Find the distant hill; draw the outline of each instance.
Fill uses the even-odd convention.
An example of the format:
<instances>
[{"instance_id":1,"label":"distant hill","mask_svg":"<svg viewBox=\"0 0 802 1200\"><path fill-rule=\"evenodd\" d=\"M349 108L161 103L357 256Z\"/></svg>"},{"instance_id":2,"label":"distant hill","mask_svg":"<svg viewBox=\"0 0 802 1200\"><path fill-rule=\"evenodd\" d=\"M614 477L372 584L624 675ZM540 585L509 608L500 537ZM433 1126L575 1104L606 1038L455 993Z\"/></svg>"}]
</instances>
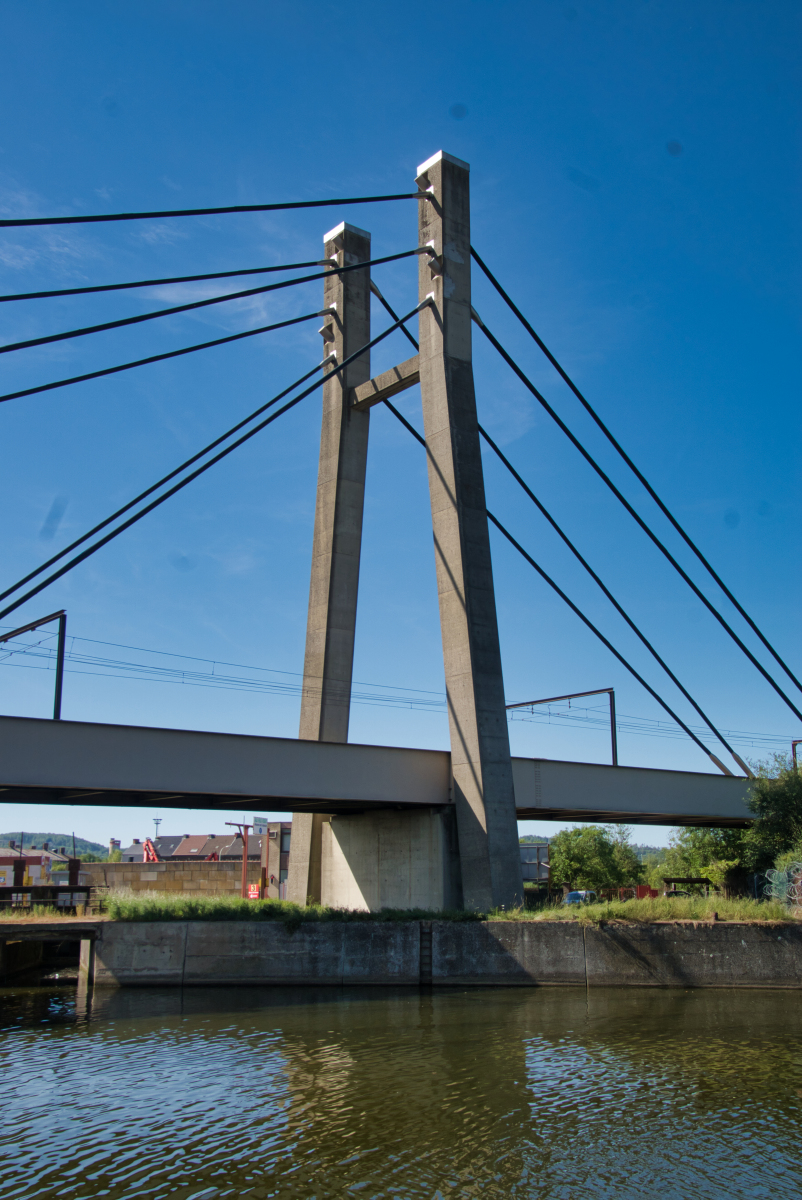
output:
<instances>
[{"instance_id":1,"label":"distant hill","mask_svg":"<svg viewBox=\"0 0 802 1200\"><path fill-rule=\"evenodd\" d=\"M72 834L43 832L32 832L24 831L24 850L34 845L40 849L46 840L52 850L64 846L66 854L72 854ZM108 854L108 846L75 836L75 846L78 856L88 853L103 854ZM21 831L0 834L0 847L8 847L12 839L19 847Z\"/></svg>"}]
</instances>

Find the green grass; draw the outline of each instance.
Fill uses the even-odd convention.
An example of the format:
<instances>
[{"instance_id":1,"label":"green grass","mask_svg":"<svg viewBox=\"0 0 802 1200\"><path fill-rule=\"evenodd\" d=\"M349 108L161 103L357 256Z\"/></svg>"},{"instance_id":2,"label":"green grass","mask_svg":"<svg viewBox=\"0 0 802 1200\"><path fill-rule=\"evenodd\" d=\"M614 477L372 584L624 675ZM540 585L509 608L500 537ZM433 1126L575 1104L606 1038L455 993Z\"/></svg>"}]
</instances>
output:
<instances>
[{"instance_id":1,"label":"green grass","mask_svg":"<svg viewBox=\"0 0 802 1200\"><path fill-rule=\"evenodd\" d=\"M27 919L34 917L43 917L49 920L64 915L64 909L59 909L54 905L36 904L37 905L0 908L0 922Z\"/></svg>"},{"instance_id":2,"label":"green grass","mask_svg":"<svg viewBox=\"0 0 802 1200\"><path fill-rule=\"evenodd\" d=\"M641 923L676 920L709 921L715 911L721 921L773 922L799 919L792 909L776 901L693 897L670 900L664 898L607 902L578 906L556 903L537 910L518 909L476 913L457 910L440 912L422 909L385 909L373 913L311 905L305 907L279 900L252 901L233 896L191 896L167 893L134 894L123 890L109 893L104 904L105 915L112 920L130 922L186 920L209 921L280 921L292 930L307 922L391 922L417 920L473 921L576 921L583 923L618 920ZM52 920L66 915L62 909L39 907L6 909L0 912L0 922L39 916Z\"/></svg>"},{"instance_id":3,"label":"green grass","mask_svg":"<svg viewBox=\"0 0 802 1200\"><path fill-rule=\"evenodd\" d=\"M517 910L505 913L495 912L489 916L490 920L578 921L584 923L618 920L640 923L676 920L710 921L714 912L721 921L773 922L793 920L796 915L792 909L776 901L742 898L729 900L719 897L705 898L700 896L674 899L664 898L602 902L588 905L566 905L559 903L547 906L539 910Z\"/></svg>"},{"instance_id":4,"label":"green grass","mask_svg":"<svg viewBox=\"0 0 802 1200\"><path fill-rule=\"evenodd\" d=\"M384 921L433 920L473 921L482 919L482 914L459 911L440 912L421 909L398 910L386 909L372 913L359 910L335 909L317 905L303 907L288 901L272 900L256 901L226 896L192 896L152 893L140 896L111 892L105 903L105 911L111 919L121 921L159 921L182 920L231 921L278 921L295 928L307 922L358 921Z\"/></svg>"}]
</instances>

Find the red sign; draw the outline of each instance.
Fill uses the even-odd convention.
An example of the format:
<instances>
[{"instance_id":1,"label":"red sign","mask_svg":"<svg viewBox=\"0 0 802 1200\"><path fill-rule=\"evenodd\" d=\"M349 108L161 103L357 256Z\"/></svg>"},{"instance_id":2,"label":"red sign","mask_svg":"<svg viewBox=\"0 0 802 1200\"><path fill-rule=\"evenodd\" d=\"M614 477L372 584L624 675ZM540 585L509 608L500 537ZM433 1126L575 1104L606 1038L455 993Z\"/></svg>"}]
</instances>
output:
<instances>
[{"instance_id":1,"label":"red sign","mask_svg":"<svg viewBox=\"0 0 802 1200\"><path fill-rule=\"evenodd\" d=\"M259 893L260 888L258 883L250 883L248 886L248 898L252 900L257 900L260 898Z\"/></svg>"}]
</instances>

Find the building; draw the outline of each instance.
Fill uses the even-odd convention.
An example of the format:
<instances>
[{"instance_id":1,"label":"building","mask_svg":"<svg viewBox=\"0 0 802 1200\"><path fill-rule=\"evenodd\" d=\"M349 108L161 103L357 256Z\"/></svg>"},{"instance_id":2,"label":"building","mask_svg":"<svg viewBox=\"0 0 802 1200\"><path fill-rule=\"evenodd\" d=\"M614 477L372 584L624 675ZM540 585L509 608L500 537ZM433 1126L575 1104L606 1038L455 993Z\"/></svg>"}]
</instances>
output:
<instances>
[{"instance_id":1,"label":"building","mask_svg":"<svg viewBox=\"0 0 802 1200\"><path fill-rule=\"evenodd\" d=\"M241 862L243 849L242 833L235 833L196 835L163 835L149 839L155 850L158 861L166 863L219 862L224 863ZM292 822L268 822L266 835L248 834L248 864L261 864L265 872L266 895L270 898L285 898L289 866ZM145 860L144 839L134 839L131 845L121 850L121 862L126 863L141 863Z\"/></svg>"},{"instance_id":2,"label":"building","mask_svg":"<svg viewBox=\"0 0 802 1200\"><path fill-rule=\"evenodd\" d=\"M31 846L23 851L13 843L6 847L0 848L0 888L41 886L59 882L59 871L64 872L64 880L72 860L63 853L63 848L59 851L51 850L48 843L44 843L41 847Z\"/></svg>"},{"instance_id":3,"label":"building","mask_svg":"<svg viewBox=\"0 0 802 1200\"><path fill-rule=\"evenodd\" d=\"M548 886L550 876L549 853L549 843L524 843L519 846L524 885L529 882Z\"/></svg>"}]
</instances>

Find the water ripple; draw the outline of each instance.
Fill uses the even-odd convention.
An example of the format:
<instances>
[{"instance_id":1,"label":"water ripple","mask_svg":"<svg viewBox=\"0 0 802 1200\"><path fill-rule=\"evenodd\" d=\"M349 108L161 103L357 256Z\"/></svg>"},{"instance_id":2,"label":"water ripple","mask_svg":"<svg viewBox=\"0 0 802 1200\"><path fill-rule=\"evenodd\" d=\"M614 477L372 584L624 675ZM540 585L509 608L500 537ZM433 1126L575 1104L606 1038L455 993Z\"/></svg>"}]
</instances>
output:
<instances>
[{"instance_id":1,"label":"water ripple","mask_svg":"<svg viewBox=\"0 0 802 1200\"><path fill-rule=\"evenodd\" d=\"M0 993L3 1193L15 1200L249 1200L372 1197L376 1200L484 1199L619 1200L659 1194L662 1200L737 1200L799 1192L797 1128L802 1110L802 1002L794 992L693 992L556 989L501 989L437 993L246 988L96 993L91 1013L82 1012L67 990L6 989Z\"/></svg>"}]
</instances>

